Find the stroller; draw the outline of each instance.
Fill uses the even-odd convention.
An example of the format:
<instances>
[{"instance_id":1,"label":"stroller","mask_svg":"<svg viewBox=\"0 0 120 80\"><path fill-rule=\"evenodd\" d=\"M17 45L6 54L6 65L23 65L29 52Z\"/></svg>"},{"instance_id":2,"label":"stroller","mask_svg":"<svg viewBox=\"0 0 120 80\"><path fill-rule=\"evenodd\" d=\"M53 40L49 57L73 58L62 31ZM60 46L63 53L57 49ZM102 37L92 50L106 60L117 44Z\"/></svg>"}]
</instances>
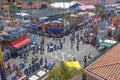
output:
<instances>
[{"instance_id":1,"label":"stroller","mask_svg":"<svg viewBox=\"0 0 120 80\"><path fill-rule=\"evenodd\" d=\"M93 56L91 52L88 56L89 59L93 58Z\"/></svg>"}]
</instances>

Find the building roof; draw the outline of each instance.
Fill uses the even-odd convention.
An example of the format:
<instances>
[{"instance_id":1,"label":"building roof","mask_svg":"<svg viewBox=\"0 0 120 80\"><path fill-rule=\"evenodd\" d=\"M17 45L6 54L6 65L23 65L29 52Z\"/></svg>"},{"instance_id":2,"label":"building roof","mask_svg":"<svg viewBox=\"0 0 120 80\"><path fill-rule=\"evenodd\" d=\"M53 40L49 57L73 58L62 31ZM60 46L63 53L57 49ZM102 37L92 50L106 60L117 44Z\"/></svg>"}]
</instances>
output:
<instances>
[{"instance_id":1,"label":"building roof","mask_svg":"<svg viewBox=\"0 0 120 80\"><path fill-rule=\"evenodd\" d=\"M62 13L60 12L65 12L67 10L65 9L53 8L48 8L46 9L45 9L38 11L35 13L34 14L30 13L32 16L37 17L44 17L57 15ZM28 13L29 13L29 12L28 11Z\"/></svg>"},{"instance_id":2,"label":"building roof","mask_svg":"<svg viewBox=\"0 0 120 80\"><path fill-rule=\"evenodd\" d=\"M77 1L84 4L90 4L88 5L92 4L96 4L94 5L99 4L101 4L101 0L75 0ZM106 0L106 4L112 4L120 0Z\"/></svg>"},{"instance_id":3,"label":"building roof","mask_svg":"<svg viewBox=\"0 0 120 80\"><path fill-rule=\"evenodd\" d=\"M16 3L18 7L22 7L22 9L37 8L42 8L43 3L44 4L48 6L46 7L50 7L49 3L42 1L44 2L38 1L34 1L33 0L32 5L28 5L28 1L25 1L21 2L16 2ZM4 2L1 4L4 6L8 6L8 4L16 4L14 3L10 2L12 3ZM3 8L4 8L4 7L3 6Z\"/></svg>"},{"instance_id":4,"label":"building roof","mask_svg":"<svg viewBox=\"0 0 120 80\"><path fill-rule=\"evenodd\" d=\"M77 4L82 5L84 4L79 3L76 1L72 1L70 2L56 2L51 4L52 7L59 8L63 8L67 9L73 5L77 3Z\"/></svg>"},{"instance_id":5,"label":"building roof","mask_svg":"<svg viewBox=\"0 0 120 80\"><path fill-rule=\"evenodd\" d=\"M94 62L89 66L85 69L91 73L95 74L95 75L103 78L107 80L120 80L120 43L118 44L110 50L107 52L101 57Z\"/></svg>"}]
</instances>

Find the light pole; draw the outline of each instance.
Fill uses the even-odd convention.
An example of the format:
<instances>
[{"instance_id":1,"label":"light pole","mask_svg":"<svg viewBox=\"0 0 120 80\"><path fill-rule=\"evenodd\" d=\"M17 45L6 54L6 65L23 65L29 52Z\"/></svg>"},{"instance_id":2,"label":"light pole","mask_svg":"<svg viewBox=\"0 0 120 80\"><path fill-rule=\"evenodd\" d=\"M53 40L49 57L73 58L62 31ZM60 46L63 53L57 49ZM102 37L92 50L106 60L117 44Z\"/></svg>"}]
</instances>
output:
<instances>
[{"instance_id":1,"label":"light pole","mask_svg":"<svg viewBox=\"0 0 120 80\"><path fill-rule=\"evenodd\" d=\"M0 42L0 71L1 79L3 80L7 80L6 74L5 74L4 61L2 53L1 45L2 47L2 42ZM2 30L5 28L2 26L0 26L0 33L2 36Z\"/></svg>"}]
</instances>

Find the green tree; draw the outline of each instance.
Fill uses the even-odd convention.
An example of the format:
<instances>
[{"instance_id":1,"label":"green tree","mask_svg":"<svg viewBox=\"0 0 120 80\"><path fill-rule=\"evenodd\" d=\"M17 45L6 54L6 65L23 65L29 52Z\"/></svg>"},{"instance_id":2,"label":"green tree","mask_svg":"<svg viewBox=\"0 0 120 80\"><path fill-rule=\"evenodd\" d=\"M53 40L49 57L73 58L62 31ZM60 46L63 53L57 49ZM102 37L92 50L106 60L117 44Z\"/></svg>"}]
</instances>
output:
<instances>
[{"instance_id":1,"label":"green tree","mask_svg":"<svg viewBox=\"0 0 120 80\"><path fill-rule=\"evenodd\" d=\"M56 67L50 71L48 76L48 80L69 80L76 76L80 75L81 74L85 73L83 69L72 68L66 65L66 63L62 61L61 63L60 61L60 67Z\"/></svg>"},{"instance_id":2,"label":"green tree","mask_svg":"<svg viewBox=\"0 0 120 80\"><path fill-rule=\"evenodd\" d=\"M100 14L98 13L104 9L101 7L96 7L94 10L95 15L96 14Z\"/></svg>"},{"instance_id":3,"label":"green tree","mask_svg":"<svg viewBox=\"0 0 120 80\"><path fill-rule=\"evenodd\" d=\"M69 15L67 15L63 13L62 14L62 18L67 21L69 21Z\"/></svg>"},{"instance_id":4,"label":"green tree","mask_svg":"<svg viewBox=\"0 0 120 80\"><path fill-rule=\"evenodd\" d=\"M111 37L112 35L112 30L110 28L108 31L108 36Z\"/></svg>"},{"instance_id":5,"label":"green tree","mask_svg":"<svg viewBox=\"0 0 120 80\"><path fill-rule=\"evenodd\" d=\"M114 38L118 41L120 42L120 30L117 30L115 33Z\"/></svg>"}]
</instances>

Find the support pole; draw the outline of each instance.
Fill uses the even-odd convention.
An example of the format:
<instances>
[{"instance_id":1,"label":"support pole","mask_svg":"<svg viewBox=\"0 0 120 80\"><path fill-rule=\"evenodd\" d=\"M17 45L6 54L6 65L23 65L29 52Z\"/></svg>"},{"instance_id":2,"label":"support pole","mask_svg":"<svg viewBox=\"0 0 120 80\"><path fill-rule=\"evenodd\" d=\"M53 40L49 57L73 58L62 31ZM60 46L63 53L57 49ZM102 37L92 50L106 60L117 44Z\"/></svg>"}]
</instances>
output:
<instances>
[{"instance_id":1,"label":"support pole","mask_svg":"<svg viewBox=\"0 0 120 80\"><path fill-rule=\"evenodd\" d=\"M4 62L2 53L1 46L1 41L0 44L0 71L1 79L3 80L7 80L6 74L5 73Z\"/></svg>"}]
</instances>

